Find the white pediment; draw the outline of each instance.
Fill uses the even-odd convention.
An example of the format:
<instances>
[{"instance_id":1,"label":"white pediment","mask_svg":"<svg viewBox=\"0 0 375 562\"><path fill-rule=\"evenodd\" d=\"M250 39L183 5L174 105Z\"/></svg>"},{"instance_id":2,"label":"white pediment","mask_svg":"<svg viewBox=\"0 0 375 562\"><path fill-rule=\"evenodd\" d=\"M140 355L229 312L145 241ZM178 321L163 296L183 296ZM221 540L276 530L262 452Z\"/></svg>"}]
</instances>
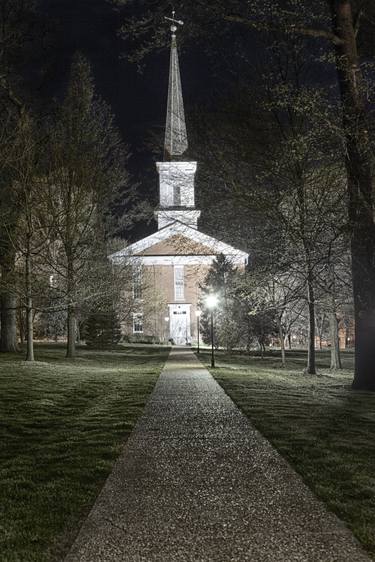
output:
<instances>
[{"instance_id":1,"label":"white pediment","mask_svg":"<svg viewBox=\"0 0 375 562\"><path fill-rule=\"evenodd\" d=\"M249 257L247 253L217 239L179 222L175 222L142 239L109 256L112 262L119 262L126 258L135 257L146 259L150 262L151 255L142 257L142 253L153 246L178 235L185 237L195 243L204 245L210 251L204 256L199 256L203 259L212 259L219 254L223 254L236 263L246 264ZM182 256L177 256L180 260L185 258ZM190 260L194 257L190 255Z\"/></svg>"}]
</instances>

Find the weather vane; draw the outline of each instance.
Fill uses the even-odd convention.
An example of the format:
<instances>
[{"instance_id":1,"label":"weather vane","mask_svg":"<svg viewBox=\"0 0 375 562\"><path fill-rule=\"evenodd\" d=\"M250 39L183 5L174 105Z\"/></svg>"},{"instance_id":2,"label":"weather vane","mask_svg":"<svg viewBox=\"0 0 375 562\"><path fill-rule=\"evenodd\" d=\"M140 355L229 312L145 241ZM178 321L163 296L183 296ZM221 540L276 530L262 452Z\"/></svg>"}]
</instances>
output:
<instances>
[{"instance_id":1,"label":"weather vane","mask_svg":"<svg viewBox=\"0 0 375 562\"><path fill-rule=\"evenodd\" d=\"M172 22L170 29L174 37L175 35L175 33L177 30L178 29L176 25L177 24L181 26L185 23L184 22L180 20L176 20L175 17L175 10L172 10L172 18L168 17L165 16L164 19L165 19Z\"/></svg>"}]
</instances>

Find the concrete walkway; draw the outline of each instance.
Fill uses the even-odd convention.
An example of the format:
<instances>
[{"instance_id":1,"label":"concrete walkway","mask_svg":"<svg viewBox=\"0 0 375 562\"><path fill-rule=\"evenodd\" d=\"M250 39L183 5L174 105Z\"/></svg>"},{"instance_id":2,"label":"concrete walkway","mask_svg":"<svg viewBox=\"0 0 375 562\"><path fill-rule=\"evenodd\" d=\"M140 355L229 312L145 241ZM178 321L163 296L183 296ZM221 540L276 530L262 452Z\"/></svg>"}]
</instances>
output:
<instances>
[{"instance_id":1,"label":"concrete walkway","mask_svg":"<svg viewBox=\"0 0 375 562\"><path fill-rule=\"evenodd\" d=\"M127 443L68 556L65 562L98 562L141 561L180 562L190 561L319 562L365 562L370 560L344 525L317 500L296 474L271 446L252 426L206 370L188 349L173 349L143 415Z\"/></svg>"}]
</instances>

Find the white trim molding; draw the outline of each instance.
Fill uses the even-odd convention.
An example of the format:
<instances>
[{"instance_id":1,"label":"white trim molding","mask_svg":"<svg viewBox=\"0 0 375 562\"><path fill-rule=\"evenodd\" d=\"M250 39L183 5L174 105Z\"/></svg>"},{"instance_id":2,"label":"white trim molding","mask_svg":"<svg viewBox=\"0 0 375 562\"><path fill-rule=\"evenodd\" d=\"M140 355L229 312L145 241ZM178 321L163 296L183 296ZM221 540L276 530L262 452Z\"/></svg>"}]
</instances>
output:
<instances>
[{"instance_id":1,"label":"white trim molding","mask_svg":"<svg viewBox=\"0 0 375 562\"><path fill-rule=\"evenodd\" d=\"M119 251L109 256L109 259L115 263L121 263L125 258L127 259L131 256L137 257L144 263L144 258L151 257L156 259L162 257L157 255L143 256L142 252L149 248L178 234L184 236L190 240L208 247L210 250L210 255L184 256L177 256L182 258L187 257L201 258L204 259L212 256L216 257L219 254L224 254L235 263L247 263L248 257L247 253L212 237L186 225L176 221L162 229Z\"/></svg>"},{"instance_id":2,"label":"white trim molding","mask_svg":"<svg viewBox=\"0 0 375 562\"><path fill-rule=\"evenodd\" d=\"M126 259L130 264L133 260L136 260L144 266L158 266L162 265L167 266L182 265L186 266L211 265L213 261L217 258L217 254L213 254L209 255L161 255L150 255L131 257ZM241 256L227 255L227 259L235 266L246 266L247 261ZM116 263L121 263L121 258L120 258L113 262Z\"/></svg>"}]
</instances>

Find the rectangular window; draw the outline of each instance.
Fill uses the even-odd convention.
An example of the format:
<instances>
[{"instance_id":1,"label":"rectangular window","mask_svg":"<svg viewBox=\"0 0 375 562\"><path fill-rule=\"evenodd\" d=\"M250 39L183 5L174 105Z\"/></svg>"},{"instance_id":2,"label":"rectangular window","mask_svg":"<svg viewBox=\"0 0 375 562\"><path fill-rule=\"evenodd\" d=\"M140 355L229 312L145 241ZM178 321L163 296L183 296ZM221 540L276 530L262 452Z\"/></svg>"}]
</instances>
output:
<instances>
[{"instance_id":1,"label":"rectangular window","mask_svg":"<svg viewBox=\"0 0 375 562\"><path fill-rule=\"evenodd\" d=\"M173 205L176 206L180 206L181 204L181 189L179 185L175 185L174 187L173 196Z\"/></svg>"},{"instance_id":2,"label":"rectangular window","mask_svg":"<svg viewBox=\"0 0 375 562\"><path fill-rule=\"evenodd\" d=\"M184 300L184 267L183 265L179 266L175 265L177 266L174 266L174 278L175 296L175 300Z\"/></svg>"},{"instance_id":3,"label":"rectangular window","mask_svg":"<svg viewBox=\"0 0 375 562\"><path fill-rule=\"evenodd\" d=\"M137 266L133 268L133 298L136 299L141 299L142 297L142 270L141 266Z\"/></svg>"},{"instance_id":4,"label":"rectangular window","mask_svg":"<svg viewBox=\"0 0 375 562\"><path fill-rule=\"evenodd\" d=\"M141 313L134 313L133 316L133 333L143 333L143 314Z\"/></svg>"}]
</instances>

